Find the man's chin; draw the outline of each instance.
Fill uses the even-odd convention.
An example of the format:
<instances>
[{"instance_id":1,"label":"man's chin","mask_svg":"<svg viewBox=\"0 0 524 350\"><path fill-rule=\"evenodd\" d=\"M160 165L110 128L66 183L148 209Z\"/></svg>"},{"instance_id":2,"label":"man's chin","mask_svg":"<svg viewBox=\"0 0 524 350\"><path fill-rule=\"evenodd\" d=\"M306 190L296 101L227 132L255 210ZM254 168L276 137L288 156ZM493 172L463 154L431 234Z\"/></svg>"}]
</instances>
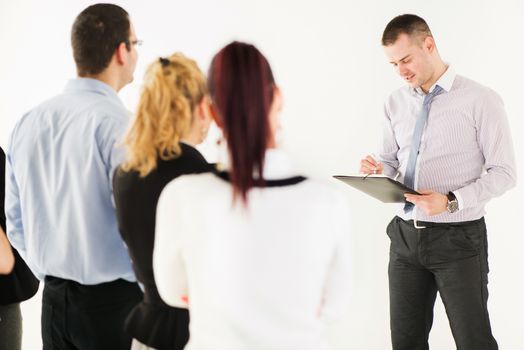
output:
<instances>
[{"instance_id":1,"label":"man's chin","mask_svg":"<svg viewBox=\"0 0 524 350\"><path fill-rule=\"evenodd\" d=\"M134 77L132 75L128 80L126 84L126 85L132 83L134 81Z\"/></svg>"},{"instance_id":2,"label":"man's chin","mask_svg":"<svg viewBox=\"0 0 524 350\"><path fill-rule=\"evenodd\" d=\"M416 89L420 87L420 84L417 82L410 82L412 81L408 82L408 85L414 89Z\"/></svg>"}]
</instances>

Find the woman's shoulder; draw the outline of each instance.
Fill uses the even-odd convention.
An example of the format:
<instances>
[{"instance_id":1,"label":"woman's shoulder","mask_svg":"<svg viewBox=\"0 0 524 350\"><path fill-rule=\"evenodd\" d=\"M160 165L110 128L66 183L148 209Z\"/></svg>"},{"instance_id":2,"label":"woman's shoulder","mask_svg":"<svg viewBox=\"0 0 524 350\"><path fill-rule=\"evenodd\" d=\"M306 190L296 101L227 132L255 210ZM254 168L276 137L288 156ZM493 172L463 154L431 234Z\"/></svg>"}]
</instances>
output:
<instances>
[{"instance_id":1,"label":"woman's shoulder","mask_svg":"<svg viewBox=\"0 0 524 350\"><path fill-rule=\"evenodd\" d=\"M342 192L332 183L322 180L315 178L307 178L304 182L304 191L315 194L315 198L320 199L324 199L327 201L339 201L345 198Z\"/></svg>"},{"instance_id":2,"label":"woman's shoulder","mask_svg":"<svg viewBox=\"0 0 524 350\"><path fill-rule=\"evenodd\" d=\"M183 175L172 180L164 187L160 195L157 209L164 208L170 208L170 210L180 211L193 210L194 206L198 206L209 198L215 198L224 196L224 189L217 179L215 175L211 173L202 173L196 174Z\"/></svg>"},{"instance_id":3,"label":"woman's shoulder","mask_svg":"<svg viewBox=\"0 0 524 350\"><path fill-rule=\"evenodd\" d=\"M209 171L210 172L206 172L191 174L185 174L178 177L170 181L164 188L163 193L175 193L178 195L195 195L199 193L205 193L214 189L220 181L217 177L213 172Z\"/></svg>"},{"instance_id":4,"label":"woman's shoulder","mask_svg":"<svg viewBox=\"0 0 524 350\"><path fill-rule=\"evenodd\" d=\"M180 143L181 149L180 147L181 153L173 158L167 159L158 159L157 170L159 173L166 172L168 173L174 171L181 174L188 173L199 173L209 171L213 168L211 165L197 149L184 143Z\"/></svg>"}]
</instances>

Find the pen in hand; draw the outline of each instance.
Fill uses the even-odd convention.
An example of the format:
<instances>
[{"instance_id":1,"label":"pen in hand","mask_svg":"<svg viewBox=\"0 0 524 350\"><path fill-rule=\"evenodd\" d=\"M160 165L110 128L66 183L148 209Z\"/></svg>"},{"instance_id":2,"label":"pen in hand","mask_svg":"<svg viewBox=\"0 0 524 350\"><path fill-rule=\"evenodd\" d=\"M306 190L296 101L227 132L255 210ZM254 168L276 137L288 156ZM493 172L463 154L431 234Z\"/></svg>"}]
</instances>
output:
<instances>
[{"instance_id":1,"label":"pen in hand","mask_svg":"<svg viewBox=\"0 0 524 350\"><path fill-rule=\"evenodd\" d=\"M377 157L372 153L372 154L368 155L363 159L361 160L360 165L360 172L364 174L370 175L371 174L382 174L383 172L384 167L383 163L376 161Z\"/></svg>"}]
</instances>

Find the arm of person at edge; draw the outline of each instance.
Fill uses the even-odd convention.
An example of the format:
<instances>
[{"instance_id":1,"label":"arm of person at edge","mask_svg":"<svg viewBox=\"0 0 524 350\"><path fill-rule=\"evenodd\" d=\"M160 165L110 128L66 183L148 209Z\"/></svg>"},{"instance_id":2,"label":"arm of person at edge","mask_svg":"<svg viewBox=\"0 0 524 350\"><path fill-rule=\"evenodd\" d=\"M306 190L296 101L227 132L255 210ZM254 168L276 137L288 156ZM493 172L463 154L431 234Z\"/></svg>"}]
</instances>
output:
<instances>
[{"instance_id":1,"label":"arm of person at edge","mask_svg":"<svg viewBox=\"0 0 524 350\"><path fill-rule=\"evenodd\" d=\"M15 258L10 244L8 240L4 231L5 221L0 230L0 274L8 274L12 271L15 262ZM0 186L1 184L0 193L1 193L0 197L3 201L5 197L5 156L4 152L0 147L0 169L3 173L0 176ZM2 212L0 216L4 216L5 210L3 203L0 203Z\"/></svg>"},{"instance_id":2,"label":"arm of person at edge","mask_svg":"<svg viewBox=\"0 0 524 350\"><path fill-rule=\"evenodd\" d=\"M12 249L3 229L0 228L0 274L9 274L12 270L14 266L15 260Z\"/></svg>"},{"instance_id":3,"label":"arm of person at edge","mask_svg":"<svg viewBox=\"0 0 524 350\"><path fill-rule=\"evenodd\" d=\"M21 207L18 184L13 171L11 155L12 155L12 145L16 136L17 131L17 127L16 125L11 135L11 136L6 154L6 165L5 188L5 204L6 226L6 232L10 243L18 252L23 259L26 260L26 246L23 223L22 222Z\"/></svg>"}]
</instances>

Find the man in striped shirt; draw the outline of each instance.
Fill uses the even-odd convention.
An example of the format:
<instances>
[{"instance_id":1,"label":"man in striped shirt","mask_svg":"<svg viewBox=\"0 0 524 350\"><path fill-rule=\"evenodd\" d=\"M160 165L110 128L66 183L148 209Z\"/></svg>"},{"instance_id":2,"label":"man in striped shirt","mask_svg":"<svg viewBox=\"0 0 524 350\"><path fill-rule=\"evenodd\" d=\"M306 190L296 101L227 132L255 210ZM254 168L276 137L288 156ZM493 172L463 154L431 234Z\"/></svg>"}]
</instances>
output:
<instances>
[{"instance_id":1,"label":"man in striped shirt","mask_svg":"<svg viewBox=\"0 0 524 350\"><path fill-rule=\"evenodd\" d=\"M391 338L394 350L429 350L428 339L433 319L433 308L438 290L443 301L457 347L461 350L499 349L492 334L487 307L487 278L488 270L486 228L483 216L485 203L516 185L515 163L511 136L502 100L494 91L457 74L440 57L428 25L421 17L407 14L396 17L385 28L381 41L388 59L408 85L392 93L385 104L385 126L382 146L378 159L368 156L361 161L361 171L365 173L382 173L392 177L399 173L399 179L417 190L421 195L406 195L407 204L399 215L392 220L386 231L391 239L389 272Z\"/></svg>"}]
</instances>

